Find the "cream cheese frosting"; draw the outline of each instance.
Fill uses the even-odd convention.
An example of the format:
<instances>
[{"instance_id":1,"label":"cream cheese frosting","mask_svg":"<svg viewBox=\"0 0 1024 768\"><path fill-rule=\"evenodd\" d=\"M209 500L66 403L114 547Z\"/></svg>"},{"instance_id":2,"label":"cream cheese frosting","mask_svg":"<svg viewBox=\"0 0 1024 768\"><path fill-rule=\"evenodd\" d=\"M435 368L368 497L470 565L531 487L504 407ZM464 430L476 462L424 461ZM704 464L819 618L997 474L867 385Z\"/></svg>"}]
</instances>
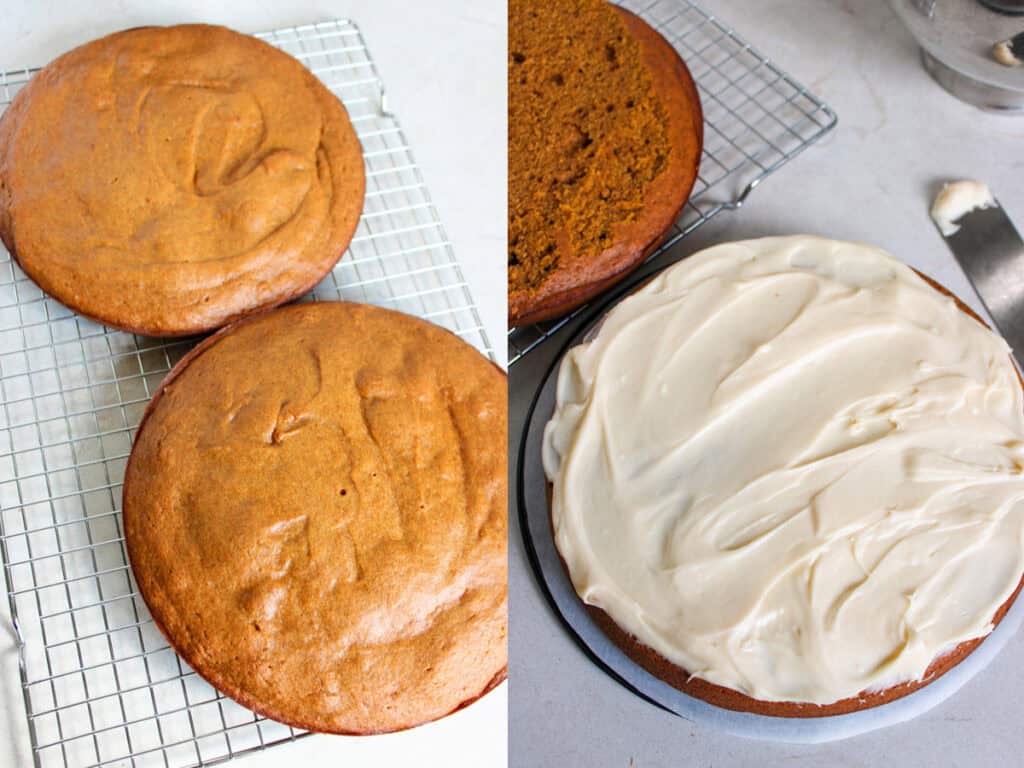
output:
<instances>
[{"instance_id":1,"label":"cream cheese frosting","mask_svg":"<svg viewBox=\"0 0 1024 768\"><path fill-rule=\"evenodd\" d=\"M544 435L543 462L552 487L552 518L556 544L581 599L604 610L622 629L692 675L762 700L825 704L921 678L935 658L991 631L995 612L1014 592L1024 572L1024 410L1021 387L1004 341L899 262L877 248L797 235L726 244L699 253L660 274L609 312L594 337L567 352L558 374L556 407Z\"/></svg>"},{"instance_id":2,"label":"cream cheese frosting","mask_svg":"<svg viewBox=\"0 0 1024 768\"><path fill-rule=\"evenodd\" d=\"M1018 67L1024 65L1024 61L1017 57L1014 52L1013 40L1005 40L994 45L992 51L993 58L1002 65L1010 67Z\"/></svg>"},{"instance_id":3,"label":"cream cheese frosting","mask_svg":"<svg viewBox=\"0 0 1024 768\"><path fill-rule=\"evenodd\" d=\"M972 211L994 207L996 203L989 188L982 182L971 180L960 180L946 183L936 197L929 214L944 237L952 236L960 230L959 220Z\"/></svg>"}]
</instances>

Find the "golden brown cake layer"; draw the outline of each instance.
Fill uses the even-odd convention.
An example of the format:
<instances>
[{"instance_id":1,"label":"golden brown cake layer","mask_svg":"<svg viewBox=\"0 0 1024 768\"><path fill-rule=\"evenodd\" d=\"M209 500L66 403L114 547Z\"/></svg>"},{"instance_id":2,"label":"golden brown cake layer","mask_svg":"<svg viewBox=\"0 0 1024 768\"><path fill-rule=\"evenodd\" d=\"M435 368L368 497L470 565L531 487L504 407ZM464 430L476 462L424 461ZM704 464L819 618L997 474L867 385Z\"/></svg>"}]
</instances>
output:
<instances>
[{"instance_id":1,"label":"golden brown cake layer","mask_svg":"<svg viewBox=\"0 0 1024 768\"><path fill-rule=\"evenodd\" d=\"M214 25L133 28L92 42L64 54L33 77L0 119L0 237L30 277L61 302L105 324L149 335L185 335L213 329L254 310L283 303L312 288L331 269L349 243L362 208L365 182L361 148L341 102L297 60L257 39Z\"/></svg>"},{"instance_id":2,"label":"golden brown cake layer","mask_svg":"<svg viewBox=\"0 0 1024 768\"><path fill-rule=\"evenodd\" d=\"M441 717L476 699L504 678L507 657L506 376L474 349L448 332L425 321L376 307L329 302L293 306L248 318L203 342L173 370L154 398L140 427L126 472L123 507L126 541L135 577L157 623L184 659L219 690L260 713L305 729L343 733L374 733L403 729Z\"/></svg>"},{"instance_id":3,"label":"golden brown cake layer","mask_svg":"<svg viewBox=\"0 0 1024 768\"><path fill-rule=\"evenodd\" d=\"M699 99L690 75L675 50L637 16L599 0L512 0L509 7L509 315L511 324L521 325L562 314L601 291L638 264L663 239L687 200L699 163L703 127Z\"/></svg>"}]
</instances>

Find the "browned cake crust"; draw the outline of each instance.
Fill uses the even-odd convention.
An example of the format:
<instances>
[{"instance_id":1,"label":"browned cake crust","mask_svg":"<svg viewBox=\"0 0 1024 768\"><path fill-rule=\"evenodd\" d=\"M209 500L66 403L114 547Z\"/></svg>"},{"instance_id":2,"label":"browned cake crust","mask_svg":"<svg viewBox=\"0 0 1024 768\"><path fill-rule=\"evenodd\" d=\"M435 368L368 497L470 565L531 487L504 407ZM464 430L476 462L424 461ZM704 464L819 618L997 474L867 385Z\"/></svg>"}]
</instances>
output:
<instances>
[{"instance_id":1,"label":"browned cake crust","mask_svg":"<svg viewBox=\"0 0 1024 768\"><path fill-rule=\"evenodd\" d=\"M801 702L780 702L759 700L733 689L692 676L689 672L670 661L618 625L610 615L600 608L584 603L585 608L597 626L633 661L651 674L684 693L721 708L775 717L810 718L846 714L871 708L899 699L933 682L961 662L985 640L981 637L964 642L932 661L921 679L902 683L880 691L863 691L859 695L824 705ZM974 311L943 286L918 271L919 276L938 291L953 298L959 308L982 325L988 326ZM1024 577L1014 592L996 611L992 620L993 629L1003 619L1024 586ZM552 485L548 486L549 522L554 537L553 523L550 516ZM563 569L571 581L567 564L558 553Z\"/></svg>"},{"instance_id":2,"label":"browned cake crust","mask_svg":"<svg viewBox=\"0 0 1024 768\"><path fill-rule=\"evenodd\" d=\"M298 61L263 41L213 25L132 28L89 43L60 56L31 79L0 119L0 237L27 274L47 292L79 313L113 327L153 336L187 335L216 328L251 312L284 303L311 289L335 264L352 238L363 203L366 173L359 143L342 103Z\"/></svg>"},{"instance_id":3,"label":"browned cake crust","mask_svg":"<svg viewBox=\"0 0 1024 768\"><path fill-rule=\"evenodd\" d=\"M376 307L327 301L295 305L250 317L203 341L170 372L146 410L126 470L123 495L124 534L134 576L157 625L184 660L216 688L258 713L306 730L359 734L395 731L437 719L472 702L504 679L507 661L506 376L463 340L429 322Z\"/></svg>"},{"instance_id":4,"label":"browned cake crust","mask_svg":"<svg viewBox=\"0 0 1024 768\"><path fill-rule=\"evenodd\" d=\"M533 260L537 254L510 255L509 325L520 326L560 316L608 288L642 263L662 241L683 210L697 175L703 139L703 118L698 93L690 73L675 49L643 20L625 9L612 6L626 34L639 44L639 62L650 78L650 97L656 104L665 129L668 152L664 165L644 187L636 210L612 225L605 249L592 253L581 253L572 245L573 235L565 221L553 221L551 236L555 244L554 264L539 283L530 284L518 279L516 259ZM536 147L518 146L514 139L510 144L510 153L522 153L526 164L536 162ZM607 195L596 182L591 190L597 196L590 202L576 200L576 205L596 205ZM638 145L627 149L641 156L655 150L637 139ZM510 70L510 101L515 102L519 86ZM510 207L515 217L517 188L510 186ZM572 62L553 62L551 67L570 67ZM602 168L595 167L587 172L600 178ZM592 97L600 107L599 99L608 95L600 93ZM515 238L515 220L510 224L510 235ZM602 50L593 50L595 56L605 55ZM529 207L529 200L518 202Z\"/></svg>"}]
</instances>

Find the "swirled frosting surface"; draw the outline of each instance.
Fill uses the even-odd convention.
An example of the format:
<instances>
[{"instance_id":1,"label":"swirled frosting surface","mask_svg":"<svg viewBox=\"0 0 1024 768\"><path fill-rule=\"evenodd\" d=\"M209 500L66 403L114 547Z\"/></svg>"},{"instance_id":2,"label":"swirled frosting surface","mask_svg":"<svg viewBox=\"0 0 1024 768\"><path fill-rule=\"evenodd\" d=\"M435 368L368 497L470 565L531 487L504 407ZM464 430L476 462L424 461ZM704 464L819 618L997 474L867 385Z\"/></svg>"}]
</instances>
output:
<instances>
[{"instance_id":1,"label":"swirled frosting surface","mask_svg":"<svg viewBox=\"0 0 1024 768\"><path fill-rule=\"evenodd\" d=\"M595 337L567 353L559 372L556 409L545 431L544 464L551 483L554 536L578 594L652 649L694 675L762 700L827 703L923 677L930 663L962 642L988 634L997 609L1014 593L1024 571L1024 414L1021 389L1005 343L908 268L875 248L799 235L727 244L699 253L664 272L610 311Z\"/></svg>"}]
</instances>

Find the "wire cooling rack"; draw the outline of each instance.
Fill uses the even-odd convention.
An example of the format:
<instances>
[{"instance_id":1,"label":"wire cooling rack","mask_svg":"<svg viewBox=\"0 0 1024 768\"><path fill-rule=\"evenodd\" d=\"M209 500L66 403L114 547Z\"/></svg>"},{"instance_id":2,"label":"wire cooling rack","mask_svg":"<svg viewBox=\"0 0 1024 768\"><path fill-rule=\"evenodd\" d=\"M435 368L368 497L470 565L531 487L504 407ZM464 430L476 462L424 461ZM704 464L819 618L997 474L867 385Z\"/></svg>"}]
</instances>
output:
<instances>
[{"instance_id":1,"label":"wire cooling rack","mask_svg":"<svg viewBox=\"0 0 1024 768\"><path fill-rule=\"evenodd\" d=\"M0 383L3 405L0 427L0 550L19 649L21 677L35 765L41 768L107 765L176 767L208 765L305 735L301 732L262 718L220 695L193 672L167 645L144 606L129 568L120 517L121 484L133 434L148 401L166 373L192 346L195 340L158 340L115 331L85 320L40 292L0 245ZM386 109L383 87L357 27L349 21L331 21L257 35L300 59L344 101L362 143L367 171L366 205L350 249L310 298L370 302L424 317L450 329L494 359L474 303L398 122ZM0 73L0 112L36 70Z\"/></svg>"},{"instance_id":2,"label":"wire cooling rack","mask_svg":"<svg viewBox=\"0 0 1024 768\"><path fill-rule=\"evenodd\" d=\"M686 207L660 247L648 259L654 258L721 211L739 208L758 184L832 129L838 120L832 109L749 45L730 28L690 0L617 0L618 4L638 14L665 37L682 55L697 85L705 117L703 153L698 177ZM585 308L580 308L568 316L552 321L508 330L508 358L510 366L550 337Z\"/></svg>"}]
</instances>

